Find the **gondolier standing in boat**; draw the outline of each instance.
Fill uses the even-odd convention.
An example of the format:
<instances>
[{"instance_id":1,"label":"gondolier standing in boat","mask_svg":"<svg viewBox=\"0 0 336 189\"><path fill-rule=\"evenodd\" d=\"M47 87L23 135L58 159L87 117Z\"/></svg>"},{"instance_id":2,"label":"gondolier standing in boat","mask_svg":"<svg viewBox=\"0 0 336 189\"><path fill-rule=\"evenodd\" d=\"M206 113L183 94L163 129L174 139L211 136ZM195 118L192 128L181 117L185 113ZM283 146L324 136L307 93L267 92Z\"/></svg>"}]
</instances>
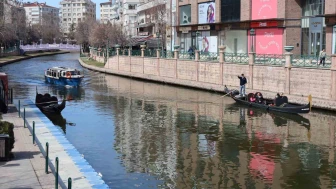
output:
<instances>
[{"instance_id":1,"label":"gondolier standing in boat","mask_svg":"<svg viewBox=\"0 0 336 189\"><path fill-rule=\"evenodd\" d=\"M245 76L243 75L245 74L240 74L242 75L237 77L240 79L240 96L245 96L245 86L247 82L247 80Z\"/></svg>"}]
</instances>

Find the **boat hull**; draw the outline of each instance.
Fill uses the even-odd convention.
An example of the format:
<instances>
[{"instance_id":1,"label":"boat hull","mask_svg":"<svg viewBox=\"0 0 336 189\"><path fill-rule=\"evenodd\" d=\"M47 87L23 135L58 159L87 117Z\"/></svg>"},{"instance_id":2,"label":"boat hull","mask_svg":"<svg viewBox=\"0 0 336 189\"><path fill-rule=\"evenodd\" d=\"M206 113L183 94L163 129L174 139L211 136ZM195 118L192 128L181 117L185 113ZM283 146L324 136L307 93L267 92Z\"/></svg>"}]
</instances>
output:
<instances>
[{"instance_id":1,"label":"boat hull","mask_svg":"<svg viewBox=\"0 0 336 189\"><path fill-rule=\"evenodd\" d=\"M68 78L62 77L58 78L54 78L46 76L45 77L45 81L48 83L58 85L64 85L75 86L79 86L81 84L82 78Z\"/></svg>"},{"instance_id":2,"label":"boat hull","mask_svg":"<svg viewBox=\"0 0 336 189\"><path fill-rule=\"evenodd\" d=\"M273 106L251 102L246 101L244 98L239 98L232 96L231 96L236 102L242 104L252 107L254 107L262 109L269 111L279 112L286 113L298 114L305 113L309 113L310 111L310 106L309 102L307 105L298 105L288 104L288 107L283 107Z\"/></svg>"}]
</instances>

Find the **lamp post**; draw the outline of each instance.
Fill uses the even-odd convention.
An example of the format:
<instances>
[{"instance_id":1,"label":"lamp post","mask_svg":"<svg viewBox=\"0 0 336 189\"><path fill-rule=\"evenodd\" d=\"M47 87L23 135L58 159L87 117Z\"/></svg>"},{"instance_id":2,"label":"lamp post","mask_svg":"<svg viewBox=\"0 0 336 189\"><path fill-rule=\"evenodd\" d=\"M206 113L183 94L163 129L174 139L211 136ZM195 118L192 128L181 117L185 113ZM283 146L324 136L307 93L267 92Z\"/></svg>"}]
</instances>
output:
<instances>
[{"instance_id":1,"label":"lamp post","mask_svg":"<svg viewBox=\"0 0 336 189\"><path fill-rule=\"evenodd\" d=\"M250 30L250 34L251 40L250 39L251 42L251 52L254 52L255 50L255 30L253 28Z\"/></svg>"},{"instance_id":2,"label":"lamp post","mask_svg":"<svg viewBox=\"0 0 336 189\"><path fill-rule=\"evenodd\" d=\"M133 48L132 47L131 43L131 39L132 35L129 35L129 49Z\"/></svg>"},{"instance_id":3,"label":"lamp post","mask_svg":"<svg viewBox=\"0 0 336 189\"><path fill-rule=\"evenodd\" d=\"M157 46L158 48L156 49L159 49L159 43L160 33L158 31L156 34L157 42Z\"/></svg>"},{"instance_id":4,"label":"lamp post","mask_svg":"<svg viewBox=\"0 0 336 189\"><path fill-rule=\"evenodd\" d=\"M200 34L200 32L198 31L196 31L196 49L199 50L198 43L198 38Z\"/></svg>"}]
</instances>

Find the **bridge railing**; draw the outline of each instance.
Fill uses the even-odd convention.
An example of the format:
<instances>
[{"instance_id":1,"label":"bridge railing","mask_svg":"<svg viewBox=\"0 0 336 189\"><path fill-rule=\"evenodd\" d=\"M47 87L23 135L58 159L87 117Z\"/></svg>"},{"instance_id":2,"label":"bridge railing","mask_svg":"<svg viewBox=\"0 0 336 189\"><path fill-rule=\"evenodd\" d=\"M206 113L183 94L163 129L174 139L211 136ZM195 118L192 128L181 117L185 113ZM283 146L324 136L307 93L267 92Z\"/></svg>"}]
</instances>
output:
<instances>
[{"instance_id":1,"label":"bridge railing","mask_svg":"<svg viewBox=\"0 0 336 189\"><path fill-rule=\"evenodd\" d=\"M63 50L61 49L68 50L80 50L80 45L70 44L35 44L33 45L20 45L20 48L26 51L41 50L56 50L58 49Z\"/></svg>"}]
</instances>

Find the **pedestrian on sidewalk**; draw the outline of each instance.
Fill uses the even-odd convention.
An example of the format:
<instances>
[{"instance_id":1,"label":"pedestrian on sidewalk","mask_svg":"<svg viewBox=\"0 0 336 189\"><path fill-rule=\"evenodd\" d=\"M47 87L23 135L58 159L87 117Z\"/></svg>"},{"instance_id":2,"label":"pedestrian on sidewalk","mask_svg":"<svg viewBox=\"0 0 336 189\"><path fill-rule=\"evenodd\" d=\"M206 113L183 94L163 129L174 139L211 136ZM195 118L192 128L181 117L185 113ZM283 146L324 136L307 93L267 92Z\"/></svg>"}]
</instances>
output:
<instances>
[{"instance_id":1,"label":"pedestrian on sidewalk","mask_svg":"<svg viewBox=\"0 0 336 189\"><path fill-rule=\"evenodd\" d=\"M241 76L238 75L238 77L240 80L240 96L245 96L245 86L247 82L246 76L245 78L244 74L241 74Z\"/></svg>"},{"instance_id":2,"label":"pedestrian on sidewalk","mask_svg":"<svg viewBox=\"0 0 336 189\"><path fill-rule=\"evenodd\" d=\"M319 61L318 65L322 64L324 66L325 65L325 61L326 55L325 49L324 49L320 52L319 57Z\"/></svg>"}]
</instances>

